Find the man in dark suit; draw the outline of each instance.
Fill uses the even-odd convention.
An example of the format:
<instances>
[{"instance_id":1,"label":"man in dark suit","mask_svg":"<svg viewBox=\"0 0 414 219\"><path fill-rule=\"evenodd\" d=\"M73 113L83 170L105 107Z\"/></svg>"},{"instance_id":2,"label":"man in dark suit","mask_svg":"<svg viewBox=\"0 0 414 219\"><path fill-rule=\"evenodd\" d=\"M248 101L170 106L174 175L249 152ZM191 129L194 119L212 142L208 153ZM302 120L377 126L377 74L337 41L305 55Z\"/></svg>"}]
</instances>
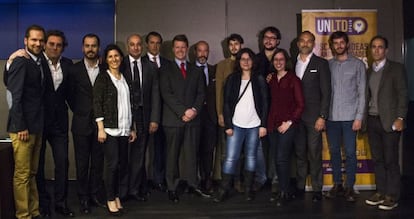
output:
<instances>
[{"instance_id":1,"label":"man in dark suit","mask_svg":"<svg viewBox=\"0 0 414 219\"><path fill-rule=\"evenodd\" d=\"M370 43L370 51L374 62L371 67L367 72L367 84L368 88L367 101L369 103L366 110L368 114L367 123L368 138L375 167L376 193L366 200L366 204L376 206L380 209L385 210L391 210L398 206L398 202L400 198L401 183L400 182L399 149L399 143L405 120L408 108L408 101L407 78L403 65L392 61L386 58L388 50L388 40L381 36L375 36Z\"/></svg>"},{"instance_id":2,"label":"man in dark suit","mask_svg":"<svg viewBox=\"0 0 414 219\"><path fill-rule=\"evenodd\" d=\"M166 191L165 179L166 157L166 149L165 134L162 126L159 126L156 132L152 134L150 134L148 142L149 165L147 170L149 179L154 189L164 192ZM141 58L146 59L155 65L158 73L158 75L162 68L166 67L169 62L167 59L160 55L160 50L163 40L161 35L158 32L152 31L147 34L145 39L147 47L147 54ZM162 113L162 102L160 102L160 113ZM160 120L160 125L162 122Z\"/></svg>"},{"instance_id":3,"label":"man in dark suit","mask_svg":"<svg viewBox=\"0 0 414 219\"><path fill-rule=\"evenodd\" d=\"M84 59L73 65L68 76L69 82L69 87L70 91L68 97L68 102L73 113L72 124L71 130L73 137L75 153L77 179L78 185L78 194L80 202L80 211L85 214L90 214L90 202L96 206L107 207L98 198L98 193L103 187L102 174L103 176L103 147L97 140L97 128L93 113L93 85L97 76L100 72L99 57L98 55L100 42L98 36L94 34L88 34L83 37L83 45L82 50L84 55Z\"/></svg>"},{"instance_id":4,"label":"man in dark suit","mask_svg":"<svg viewBox=\"0 0 414 219\"><path fill-rule=\"evenodd\" d=\"M127 39L127 46L128 56L125 57L121 71L127 82L130 88L132 102L132 111L137 133L138 139L130 144L129 158L129 173L122 174L126 170L121 170L120 198L125 198L128 196L138 201L146 201L147 195L145 159L148 136L156 131L158 128L160 113L160 100L158 74L157 70L154 64L145 59L141 59L142 49L142 39L140 35L136 34L132 34Z\"/></svg>"},{"instance_id":5,"label":"man in dark suit","mask_svg":"<svg viewBox=\"0 0 414 219\"><path fill-rule=\"evenodd\" d=\"M55 179L54 192L55 208L56 212L66 216L73 217L74 213L67 207L68 179L68 168L69 164L68 157L68 109L66 104L67 90L68 92L67 81L68 72L72 64L72 60L61 56L64 49L67 45L66 38L63 32L56 30L47 31L45 49L42 64L44 68L45 86L44 107L45 105L45 125L42 140L42 146L40 151L39 168L37 176L37 184L39 192L39 198L41 214L44 216L50 215L49 204L50 206L50 197L46 189L44 174L46 143L47 140L51 146L55 167Z\"/></svg>"},{"instance_id":6,"label":"man in dark suit","mask_svg":"<svg viewBox=\"0 0 414 219\"><path fill-rule=\"evenodd\" d=\"M305 108L299 126L297 136L295 139L295 149L297 165L297 196L302 196L305 190L305 185L308 174L308 168L310 172L313 191L312 201L318 201L322 200L322 188L323 184L322 165L322 132L325 128L325 120L328 114L330 104L331 90L331 85L329 65L326 60L312 53L315 43L315 37L310 31L303 31L298 38L297 46L299 50L299 54L296 61L296 74L301 79L305 102Z\"/></svg>"},{"instance_id":7,"label":"man in dark suit","mask_svg":"<svg viewBox=\"0 0 414 219\"><path fill-rule=\"evenodd\" d=\"M186 61L188 46L188 41L186 35L176 35L173 40L173 51L175 58L160 74L160 88L163 101L163 124L167 141L167 156L166 179L169 192L169 199L174 202L178 202L177 186L180 180L186 180L189 186L189 191L198 195L206 195L197 188L197 182L196 153L199 142L200 118L198 114L201 110L204 102L205 90L205 82L202 70L194 65Z\"/></svg>"},{"instance_id":8,"label":"man in dark suit","mask_svg":"<svg viewBox=\"0 0 414 219\"><path fill-rule=\"evenodd\" d=\"M205 41L200 41L195 44L195 53L196 59L195 64L203 70L205 83L206 84L205 101L200 113L201 123L201 134L199 151L198 158L199 171L201 179L200 184L201 189L208 192L212 189L212 177L213 159L213 155L217 142L217 117L216 106L215 67L207 63L209 52L209 44Z\"/></svg>"},{"instance_id":9,"label":"man in dark suit","mask_svg":"<svg viewBox=\"0 0 414 219\"><path fill-rule=\"evenodd\" d=\"M7 70L7 90L9 98L9 112L7 126L7 130L12 141L14 160L15 161L13 181L13 188L16 211L16 218L39 218L40 214L39 209L38 194L35 177L37 172L44 121L44 108L43 104L44 82L44 70L41 64L41 55L44 44L45 32L41 26L33 25L26 29L24 41L25 49L30 58L20 57L15 58Z\"/></svg>"}]
</instances>

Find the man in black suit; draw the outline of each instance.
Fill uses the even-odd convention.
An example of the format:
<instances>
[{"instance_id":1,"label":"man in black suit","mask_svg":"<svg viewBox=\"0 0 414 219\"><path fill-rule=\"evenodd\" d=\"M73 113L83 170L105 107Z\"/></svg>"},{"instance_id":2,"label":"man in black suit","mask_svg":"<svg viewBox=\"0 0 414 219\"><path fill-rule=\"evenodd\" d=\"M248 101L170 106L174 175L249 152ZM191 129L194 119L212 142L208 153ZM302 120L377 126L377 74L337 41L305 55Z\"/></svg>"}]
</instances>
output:
<instances>
[{"instance_id":1,"label":"man in black suit","mask_svg":"<svg viewBox=\"0 0 414 219\"><path fill-rule=\"evenodd\" d=\"M149 136L148 147L149 160L148 173L149 180L154 188L165 193L166 189L165 180L166 156L166 149L165 134L162 126L159 126L156 132ZM141 58L146 59L155 65L158 73L167 65L169 61L167 59L160 55L160 50L163 40L161 35L158 32L152 31L147 34L145 39L147 47L147 54ZM162 112L162 102L160 102L160 112ZM162 122L160 120L160 125Z\"/></svg>"},{"instance_id":2,"label":"man in black suit","mask_svg":"<svg viewBox=\"0 0 414 219\"><path fill-rule=\"evenodd\" d=\"M375 167L376 193L364 202L369 205L376 206L380 209L385 210L391 210L398 206L401 188L399 158L399 143L402 132L404 128L404 121L406 117L408 108L408 99L407 76L403 65L385 58L388 52L388 40L382 36L374 36L370 43L370 51L374 62L367 72L367 84L368 88L367 101L369 104L366 108L366 113L368 114L367 123L368 138Z\"/></svg>"},{"instance_id":3,"label":"man in black suit","mask_svg":"<svg viewBox=\"0 0 414 219\"><path fill-rule=\"evenodd\" d=\"M50 206L50 197L46 189L44 174L46 143L47 140L51 146L55 167L55 179L54 192L55 208L56 212L66 216L73 217L74 213L67 207L68 179L68 168L69 164L68 157L68 109L66 104L66 100L68 88L67 78L69 69L72 65L72 60L61 56L64 49L67 45L66 38L63 32L56 30L51 30L46 33L46 41L42 65L44 66L45 88L44 104L45 108L45 125L42 140L42 146L40 151L39 168L37 176L37 184L39 192L39 198L41 214L44 216L50 215L49 204Z\"/></svg>"},{"instance_id":4,"label":"man in black suit","mask_svg":"<svg viewBox=\"0 0 414 219\"><path fill-rule=\"evenodd\" d=\"M173 40L173 51L175 58L160 74L160 88L163 101L163 118L162 122L166 134L167 144L167 156L166 179L169 192L169 199L174 202L178 202L177 186L180 180L186 180L189 186L189 191L198 195L206 195L197 188L197 180L196 155L199 142L200 128L200 118L198 114L202 108L204 102L205 90L205 82L202 70L194 65L186 61L188 46L188 41L186 35L176 35Z\"/></svg>"},{"instance_id":5,"label":"man in black suit","mask_svg":"<svg viewBox=\"0 0 414 219\"><path fill-rule=\"evenodd\" d=\"M100 41L98 36L94 34L88 34L83 37L83 45L82 49L84 56L82 60L72 66L69 75L69 87L70 91L68 97L68 102L73 114L71 131L72 131L75 152L76 168L78 187L78 194L80 202L80 209L82 213L86 214L90 213L90 202L96 206L107 207L98 198L98 193L103 187L103 183L102 179L103 173L103 147L97 140L97 128L93 113L93 85L97 76L100 71L99 58L98 54L99 50Z\"/></svg>"},{"instance_id":6,"label":"man in black suit","mask_svg":"<svg viewBox=\"0 0 414 219\"><path fill-rule=\"evenodd\" d=\"M206 86L205 101L200 113L201 123L201 133L199 152L198 156L199 160L198 164L200 176L201 177L200 186L204 191L210 191L212 188L212 179L213 157L214 149L217 143L217 117L216 106L215 67L207 63L209 52L209 44L205 41L200 41L195 44L195 53L196 59L195 64L203 70Z\"/></svg>"},{"instance_id":7,"label":"man in black suit","mask_svg":"<svg viewBox=\"0 0 414 219\"><path fill-rule=\"evenodd\" d=\"M15 58L7 70L7 85L9 112L7 126L7 130L12 141L14 160L14 165L13 188L16 211L16 218L40 218L37 186L35 176L37 172L44 121L44 108L43 104L44 82L44 70L41 64L41 55L44 44L45 32L41 26L33 25L26 29L24 41L25 49L30 58L20 57Z\"/></svg>"},{"instance_id":8,"label":"man in black suit","mask_svg":"<svg viewBox=\"0 0 414 219\"><path fill-rule=\"evenodd\" d=\"M331 92L331 75L328 62L324 59L312 53L315 43L315 37L310 31L304 31L299 35L297 45L299 50L299 54L296 61L296 74L301 79L305 102L305 108L299 126L297 135L295 139L295 151L297 159L297 196L302 196L305 190L305 185L308 174L308 168L310 172L313 194L312 200L315 202L322 200L322 188L323 184L322 165L322 132L325 128L325 119L327 118L330 104Z\"/></svg>"},{"instance_id":9,"label":"man in black suit","mask_svg":"<svg viewBox=\"0 0 414 219\"><path fill-rule=\"evenodd\" d=\"M142 50L142 39L140 35L136 34L132 34L127 39L127 46L128 56L125 57L121 71L127 82L130 88L132 102L132 111L137 133L138 139L130 144L129 158L129 173L121 173L128 170L121 170L120 198L125 198L128 196L138 201L146 201L147 195L145 159L148 138L149 134L154 133L158 128L160 113L160 100L158 74L155 65L148 60L141 58Z\"/></svg>"}]
</instances>

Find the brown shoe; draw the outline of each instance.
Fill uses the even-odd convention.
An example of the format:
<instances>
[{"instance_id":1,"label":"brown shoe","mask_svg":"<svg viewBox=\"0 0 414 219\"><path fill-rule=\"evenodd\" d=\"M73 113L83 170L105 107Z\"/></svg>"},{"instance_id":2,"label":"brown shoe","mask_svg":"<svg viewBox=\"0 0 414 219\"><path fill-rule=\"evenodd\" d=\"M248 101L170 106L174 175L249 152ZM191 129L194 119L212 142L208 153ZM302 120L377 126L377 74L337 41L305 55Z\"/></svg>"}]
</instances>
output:
<instances>
[{"instance_id":1,"label":"brown shoe","mask_svg":"<svg viewBox=\"0 0 414 219\"><path fill-rule=\"evenodd\" d=\"M378 208L384 210L392 210L398 206L398 202L391 197L389 196L385 196L385 199L383 203L381 204L379 204Z\"/></svg>"},{"instance_id":2,"label":"brown shoe","mask_svg":"<svg viewBox=\"0 0 414 219\"><path fill-rule=\"evenodd\" d=\"M376 206L383 203L385 199L385 197L381 194L377 192L377 193L374 194L369 198L365 200L365 203L369 205Z\"/></svg>"},{"instance_id":3,"label":"brown shoe","mask_svg":"<svg viewBox=\"0 0 414 219\"><path fill-rule=\"evenodd\" d=\"M334 184L334 185L325 195L325 197L330 198L334 198L338 196L342 196L344 193L344 187L340 184Z\"/></svg>"},{"instance_id":4,"label":"brown shoe","mask_svg":"<svg viewBox=\"0 0 414 219\"><path fill-rule=\"evenodd\" d=\"M345 191L345 195L344 195L346 199L346 201L351 202L355 202L356 200L356 196L355 192L353 188L346 188Z\"/></svg>"}]
</instances>

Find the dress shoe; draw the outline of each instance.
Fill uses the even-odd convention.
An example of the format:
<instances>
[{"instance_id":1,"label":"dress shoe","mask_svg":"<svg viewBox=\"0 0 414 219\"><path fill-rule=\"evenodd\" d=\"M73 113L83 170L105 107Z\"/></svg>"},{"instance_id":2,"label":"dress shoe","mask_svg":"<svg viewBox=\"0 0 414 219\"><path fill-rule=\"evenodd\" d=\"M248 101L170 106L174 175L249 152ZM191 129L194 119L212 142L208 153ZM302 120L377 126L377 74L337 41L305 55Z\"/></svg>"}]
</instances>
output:
<instances>
[{"instance_id":1,"label":"dress shoe","mask_svg":"<svg viewBox=\"0 0 414 219\"><path fill-rule=\"evenodd\" d=\"M206 198L210 198L212 196L206 192L202 191L200 188L190 187L188 189L188 193L193 194L200 197Z\"/></svg>"},{"instance_id":2,"label":"dress shoe","mask_svg":"<svg viewBox=\"0 0 414 219\"><path fill-rule=\"evenodd\" d=\"M107 210L110 216L117 216L118 217L122 215L122 214L121 210L115 211L110 211L110 210L108 207Z\"/></svg>"},{"instance_id":3,"label":"dress shoe","mask_svg":"<svg viewBox=\"0 0 414 219\"><path fill-rule=\"evenodd\" d=\"M146 202L148 200L146 196L145 195L131 194L133 195L129 195L129 198L136 201L141 202Z\"/></svg>"},{"instance_id":4,"label":"dress shoe","mask_svg":"<svg viewBox=\"0 0 414 219\"><path fill-rule=\"evenodd\" d=\"M107 208L107 206L100 201L96 196L93 196L90 200L91 205L98 207L105 208Z\"/></svg>"},{"instance_id":5,"label":"dress shoe","mask_svg":"<svg viewBox=\"0 0 414 219\"><path fill-rule=\"evenodd\" d=\"M355 202L356 200L356 196L355 192L353 188L346 188L345 191L345 195L344 195L346 199L346 201L351 202Z\"/></svg>"},{"instance_id":6,"label":"dress shoe","mask_svg":"<svg viewBox=\"0 0 414 219\"><path fill-rule=\"evenodd\" d=\"M49 208L43 208L39 209L40 214L42 218L49 218L51 217L51 213Z\"/></svg>"},{"instance_id":7,"label":"dress shoe","mask_svg":"<svg viewBox=\"0 0 414 219\"><path fill-rule=\"evenodd\" d=\"M90 212L90 207L88 201L89 200L81 200L80 203L80 212L84 214L89 214Z\"/></svg>"},{"instance_id":8,"label":"dress shoe","mask_svg":"<svg viewBox=\"0 0 414 219\"><path fill-rule=\"evenodd\" d=\"M169 200L175 203L178 203L179 202L179 198L177 193L175 192L177 191L170 191L169 190L168 195Z\"/></svg>"},{"instance_id":9,"label":"dress shoe","mask_svg":"<svg viewBox=\"0 0 414 219\"><path fill-rule=\"evenodd\" d=\"M322 200L322 193L321 191L317 192L315 192L317 191L313 192L312 201L314 202L318 202Z\"/></svg>"},{"instance_id":10,"label":"dress shoe","mask_svg":"<svg viewBox=\"0 0 414 219\"><path fill-rule=\"evenodd\" d=\"M161 192L166 192L167 189L166 188L165 184L161 183L156 183L158 184L154 184L153 188L156 190L160 191Z\"/></svg>"},{"instance_id":11,"label":"dress shoe","mask_svg":"<svg viewBox=\"0 0 414 219\"><path fill-rule=\"evenodd\" d=\"M325 197L330 198L334 198L338 196L343 196L344 192L344 186L343 188L342 184L334 184L334 185L325 195Z\"/></svg>"},{"instance_id":12,"label":"dress shoe","mask_svg":"<svg viewBox=\"0 0 414 219\"><path fill-rule=\"evenodd\" d=\"M64 206L56 206L55 208L55 212L62 215L63 216L68 217L72 217L76 216L74 214L68 207Z\"/></svg>"}]
</instances>

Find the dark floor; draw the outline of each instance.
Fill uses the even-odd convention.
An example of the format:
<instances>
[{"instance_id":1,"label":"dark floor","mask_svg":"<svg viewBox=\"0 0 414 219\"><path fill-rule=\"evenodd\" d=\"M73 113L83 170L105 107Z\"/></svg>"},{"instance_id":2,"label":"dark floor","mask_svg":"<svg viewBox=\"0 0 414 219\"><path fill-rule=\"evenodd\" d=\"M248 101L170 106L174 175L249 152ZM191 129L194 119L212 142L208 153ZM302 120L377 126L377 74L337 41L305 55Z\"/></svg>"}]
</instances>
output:
<instances>
[{"instance_id":1,"label":"dark floor","mask_svg":"<svg viewBox=\"0 0 414 219\"><path fill-rule=\"evenodd\" d=\"M215 203L210 199L201 198L188 194L184 194L180 196L180 202L175 204L167 199L167 194L156 191L153 191L147 202L128 201L123 204L127 211L121 218L142 219L206 219L212 218L216 219L249 218L247 219L264 218L286 218L290 219L303 218L309 219L314 218L342 218L346 219L350 218L365 219L400 218L409 219L414 218L414 198L405 196L399 203L399 207L391 211L387 211L379 210L374 207L368 206L364 203L365 199L371 195L373 191L362 191L360 194L356 203L348 203L342 198L338 198L334 200L325 199L317 203L313 203L311 199L311 193L306 193L304 199L300 200L293 200L283 207L278 207L274 204L269 202L270 194L270 188L266 188L257 193L256 200L250 202L244 201L244 195L232 192L230 198L223 203ZM92 208L92 213L88 215L84 215L79 212L79 207L76 195L76 183L71 181L69 191L69 198L68 203L70 208L75 211L76 218L80 219L93 218L99 219L112 218L118 218L109 216L105 209ZM52 212L52 218L62 218ZM52 190L52 183L50 183L49 190Z\"/></svg>"}]
</instances>

